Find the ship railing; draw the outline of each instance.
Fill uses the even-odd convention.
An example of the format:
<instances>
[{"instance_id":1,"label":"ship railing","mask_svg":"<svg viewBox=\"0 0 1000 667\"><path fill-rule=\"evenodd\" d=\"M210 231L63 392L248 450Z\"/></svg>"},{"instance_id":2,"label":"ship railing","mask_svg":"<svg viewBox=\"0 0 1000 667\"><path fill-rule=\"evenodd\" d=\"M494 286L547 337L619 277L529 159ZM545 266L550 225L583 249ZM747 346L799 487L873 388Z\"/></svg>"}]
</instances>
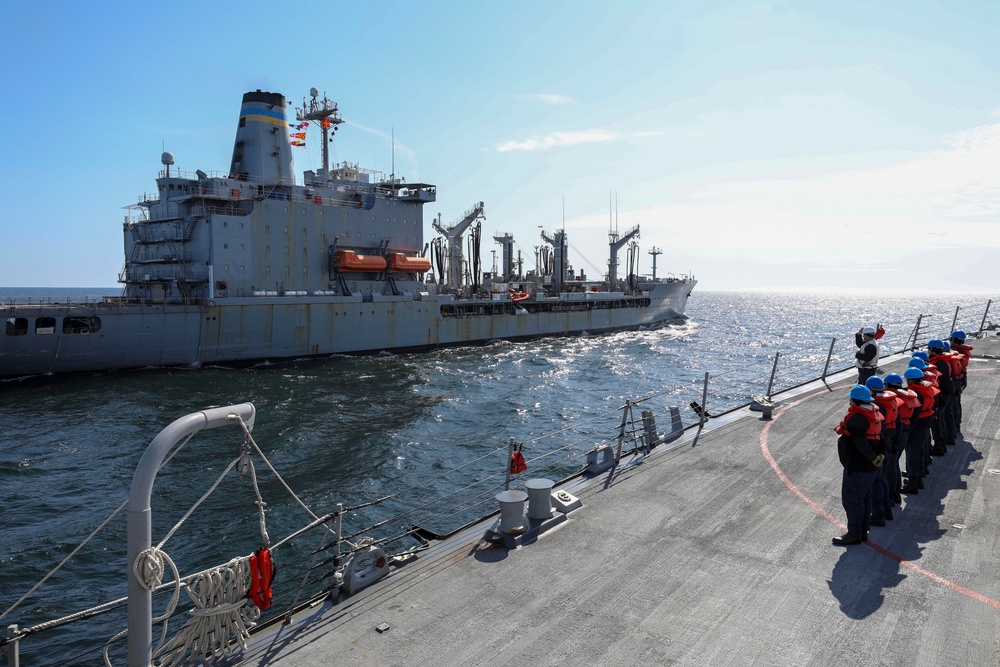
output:
<instances>
[{"instance_id":1,"label":"ship railing","mask_svg":"<svg viewBox=\"0 0 1000 667\"><path fill-rule=\"evenodd\" d=\"M730 389L750 382L769 398L853 370L854 340L852 335L791 345L788 340L770 341L731 357L729 366L683 370L679 382L654 393L612 401L609 408L563 415L565 427L521 442L484 431L478 456L443 467L440 460L425 461L429 473L416 484L377 495L358 493L351 504L330 499L325 487L296 494L264 454L279 459L281 444L256 442L247 427L235 439L219 430L197 434L210 442L198 445L197 467L206 468L205 453L229 449L218 461L232 460L213 486L172 528L160 545L165 552L167 539L174 539L170 551L191 561L196 572L179 578L185 583L220 566L205 566L235 553L242 559L268 541L278 565L271 607L256 619L257 629L290 620L292 614L324 601L336 603L345 599L345 567L368 559L366 571L374 571L370 554L385 553L385 568L401 567L434 542L497 516L497 494L530 478L550 478L559 486L586 477L605 479L608 485L620 480L620 463L628 456L639 456L677 440L679 430L701 429L707 423L753 407L753 400ZM59 618L29 625L11 624L0 644L13 665L21 654L25 664L92 664L100 660L103 647L92 647L86 639L99 635L109 637L126 624L126 595ZM985 308L961 307L953 313L921 314L935 337L946 337L955 328L964 329L970 338L985 330L989 304ZM899 355L927 343L911 340L912 323L902 320L883 323L882 356ZM65 600L48 599L34 589L0 615L2 621L25 599L33 602L21 613L32 619L51 607L65 608ZM179 443L157 473L166 486L190 475L190 470L172 463L191 437ZM152 589L153 609L166 609L177 590L176 581L166 581ZM185 522L194 511L228 519L223 525L209 521L198 529ZM122 532L122 504L98 527ZM81 554L96 530L63 560L96 560ZM126 649L122 642L112 643L108 655L115 662L121 662ZM194 603L179 603L170 616L186 618ZM527 469L512 472L512 453L519 453ZM255 535L259 529L284 534L279 540ZM235 412L240 406L214 409L215 414ZM124 580L119 588L99 594L124 594ZM85 631L70 631L78 624L93 624ZM312 520L301 527L304 508ZM261 472L248 474L250 460ZM229 421L246 426L246 419Z\"/></svg>"},{"instance_id":2,"label":"ship railing","mask_svg":"<svg viewBox=\"0 0 1000 667\"><path fill-rule=\"evenodd\" d=\"M89 306L102 305L108 303L116 303L122 300L122 297L116 296L58 296L26 297L4 297L0 302L3 306L34 306L55 305L66 306L64 305Z\"/></svg>"},{"instance_id":3,"label":"ship railing","mask_svg":"<svg viewBox=\"0 0 1000 667\"><path fill-rule=\"evenodd\" d=\"M154 300L137 298L123 295L121 296L71 297L6 297L0 300L0 313L15 315L17 309L36 307L73 307L76 314L90 313L98 315L114 312L123 312L127 307L130 311L138 308L140 312L161 312L166 308L174 306L196 306L211 305L215 299L192 296L181 298L175 296Z\"/></svg>"},{"instance_id":4,"label":"ship railing","mask_svg":"<svg viewBox=\"0 0 1000 667\"><path fill-rule=\"evenodd\" d=\"M328 188L326 184L312 183L305 185L296 182L297 188L289 192L274 193L280 186L293 184L278 184L270 181L266 182L261 179L247 178L249 179L231 179L235 187L224 193L210 194L203 189L185 193L184 197L189 201L197 201L203 198L230 200L227 206L199 206L197 210L199 214L248 215L250 211L238 208L241 201L257 201L272 199L290 203L303 203L315 205L336 205L350 207L358 207L360 197L374 195L381 191L379 183L345 181L341 182L331 181ZM162 197L160 192L141 194L136 203L126 208L138 211L143 214L138 222L160 222L148 219L144 213L148 205L160 201ZM219 174L217 178L228 178ZM307 194L308 189L313 191Z\"/></svg>"},{"instance_id":5,"label":"ship railing","mask_svg":"<svg viewBox=\"0 0 1000 667\"><path fill-rule=\"evenodd\" d=\"M265 188L278 186L273 180L268 180L258 177L238 176L232 175L227 172L213 171L207 172L204 177L195 172L171 170L171 177L194 181L204 181L210 179L219 179L229 181L236 184L254 187L259 186ZM367 191L374 192L378 184L389 182L377 177L385 174L381 171L363 168L356 165L344 163L333 169L345 168L360 175L365 175L369 177L368 181L342 181L363 188ZM321 187L326 183L315 181L308 183L296 177L290 182L281 183L288 186ZM152 201L159 198L159 193L144 194L142 201ZM244 198L251 198L257 191L248 189L245 194L240 194ZM166 178L166 170L160 170L157 178ZM401 179L395 179L394 183L406 183ZM338 181L331 181L332 185Z\"/></svg>"},{"instance_id":6,"label":"ship railing","mask_svg":"<svg viewBox=\"0 0 1000 667\"><path fill-rule=\"evenodd\" d=\"M797 345L793 342L783 340L771 359L771 369L763 392L759 396L766 404L776 392L800 386L816 378L816 368L823 367L819 376L824 382L826 377L855 367L855 355L858 350L853 331L843 336L831 338L825 349L817 345ZM992 301L988 300L984 307L980 304L958 305L954 311L918 314L913 322L902 320L880 323L886 334L879 341L880 358L888 357L925 348L928 340L935 338L947 339L954 330L963 329L971 339L984 331Z\"/></svg>"}]
</instances>

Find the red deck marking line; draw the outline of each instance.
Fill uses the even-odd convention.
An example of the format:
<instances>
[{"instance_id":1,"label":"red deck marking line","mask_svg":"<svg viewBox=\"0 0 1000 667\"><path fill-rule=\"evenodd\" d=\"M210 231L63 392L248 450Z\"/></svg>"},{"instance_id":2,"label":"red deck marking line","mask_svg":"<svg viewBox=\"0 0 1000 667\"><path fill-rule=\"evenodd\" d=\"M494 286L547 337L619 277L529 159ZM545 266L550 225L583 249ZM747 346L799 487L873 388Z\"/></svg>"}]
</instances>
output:
<instances>
[{"instance_id":1,"label":"red deck marking line","mask_svg":"<svg viewBox=\"0 0 1000 667\"><path fill-rule=\"evenodd\" d=\"M765 424L760 436L760 444L762 453L778 477L787 487L791 491L815 511L842 530L846 530L846 524L833 516L805 494L790 480L780 467L770 452L768 444L768 433L773 423L792 407L823 393L818 392L793 402L775 414L772 420ZM864 544L910 570L950 589L1000 610L1000 602L964 587L899 556L870 540Z\"/></svg>"}]
</instances>

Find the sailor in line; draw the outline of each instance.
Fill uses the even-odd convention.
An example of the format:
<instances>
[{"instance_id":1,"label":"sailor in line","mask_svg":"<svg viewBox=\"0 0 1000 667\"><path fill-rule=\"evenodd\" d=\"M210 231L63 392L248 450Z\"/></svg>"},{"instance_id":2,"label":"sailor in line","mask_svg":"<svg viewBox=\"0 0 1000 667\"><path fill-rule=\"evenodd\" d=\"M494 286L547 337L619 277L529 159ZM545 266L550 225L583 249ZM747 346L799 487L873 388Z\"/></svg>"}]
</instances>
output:
<instances>
[{"instance_id":1,"label":"sailor in line","mask_svg":"<svg viewBox=\"0 0 1000 667\"><path fill-rule=\"evenodd\" d=\"M961 380L956 389L956 393L953 402L953 406L955 433L957 434L961 433L962 410L961 397L963 392L967 385L967 372L969 361L972 356L973 347L966 344L966 333L962 330L956 330L951 333L950 342L952 351L959 355L959 359L962 367L962 375Z\"/></svg>"},{"instance_id":2,"label":"sailor in line","mask_svg":"<svg viewBox=\"0 0 1000 667\"><path fill-rule=\"evenodd\" d=\"M887 393L892 392L903 402L899 405L899 420L897 428L897 441L894 450L895 486L890 479L890 494L892 502L897 506L901 506L902 471L900 465L901 455L905 451L909 460L912 451L909 446L910 430L914 427L920 413L922 402L920 397L915 391L903 387L904 380L900 374L890 373L885 376L884 383Z\"/></svg>"},{"instance_id":3,"label":"sailor in line","mask_svg":"<svg viewBox=\"0 0 1000 667\"><path fill-rule=\"evenodd\" d=\"M847 534L831 539L834 545L842 546L858 544L867 541L872 511L872 489L879 469L884 461L881 440L883 416L874 406L870 390L863 385L856 385L849 392L850 405L847 414L834 430L838 435L838 455L843 466L842 485L842 503L847 515Z\"/></svg>"},{"instance_id":4,"label":"sailor in line","mask_svg":"<svg viewBox=\"0 0 1000 667\"><path fill-rule=\"evenodd\" d=\"M872 515L870 521L872 526L886 526L885 522L894 518L892 510L894 492L898 493L900 485L898 467L898 429L900 410L903 400L891 391L886 391L886 385L881 378L873 376L866 381L866 386L870 391L874 404L883 416L883 426L881 434L881 441L885 458L882 466L878 469L873 485Z\"/></svg>"},{"instance_id":5,"label":"sailor in line","mask_svg":"<svg viewBox=\"0 0 1000 667\"><path fill-rule=\"evenodd\" d=\"M932 423L933 443L932 455L943 456L946 452L946 447L955 443L953 416L951 404L955 393L955 369L952 365L959 363L945 353L943 340L939 339L933 339L928 342L928 364L936 368L940 375L938 379L938 386L940 393L936 400L936 420Z\"/></svg>"}]
</instances>

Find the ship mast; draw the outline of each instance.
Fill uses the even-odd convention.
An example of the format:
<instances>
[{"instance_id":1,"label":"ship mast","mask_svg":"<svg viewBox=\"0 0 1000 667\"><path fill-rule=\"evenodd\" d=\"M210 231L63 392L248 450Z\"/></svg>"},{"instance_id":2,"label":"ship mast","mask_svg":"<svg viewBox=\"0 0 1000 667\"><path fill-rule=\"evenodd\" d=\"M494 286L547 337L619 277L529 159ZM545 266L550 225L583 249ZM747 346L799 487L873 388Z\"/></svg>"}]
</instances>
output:
<instances>
[{"instance_id":1,"label":"ship mast","mask_svg":"<svg viewBox=\"0 0 1000 667\"><path fill-rule=\"evenodd\" d=\"M652 255L652 279L655 283L656 280L657 262L657 256L664 252L655 246L647 253Z\"/></svg>"},{"instance_id":2,"label":"ship mast","mask_svg":"<svg viewBox=\"0 0 1000 667\"><path fill-rule=\"evenodd\" d=\"M338 125L344 122L339 113L337 103L330 101L325 94L322 100L318 100L319 90L314 87L310 89L311 100L307 103L304 98L302 107L296 109L298 121L316 121L322 129L322 156L324 180L329 180L330 176L329 169L329 145L332 141L331 132L335 133Z\"/></svg>"}]
</instances>

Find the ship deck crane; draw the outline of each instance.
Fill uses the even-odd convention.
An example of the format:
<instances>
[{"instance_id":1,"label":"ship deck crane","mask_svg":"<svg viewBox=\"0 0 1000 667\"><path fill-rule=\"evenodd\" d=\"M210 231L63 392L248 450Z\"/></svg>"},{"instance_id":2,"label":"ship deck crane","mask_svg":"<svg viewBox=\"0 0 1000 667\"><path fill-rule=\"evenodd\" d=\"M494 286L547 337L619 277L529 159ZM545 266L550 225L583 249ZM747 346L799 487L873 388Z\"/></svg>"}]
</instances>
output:
<instances>
[{"instance_id":1,"label":"ship deck crane","mask_svg":"<svg viewBox=\"0 0 1000 667\"><path fill-rule=\"evenodd\" d=\"M608 264L609 268L608 278L611 291L617 291L617 284L618 280L617 276L619 263L618 262L618 252L623 247L633 238L639 237L640 227L637 225L620 238L618 232L613 230L609 232L610 257Z\"/></svg>"},{"instance_id":2,"label":"ship deck crane","mask_svg":"<svg viewBox=\"0 0 1000 667\"><path fill-rule=\"evenodd\" d=\"M472 223L479 219L484 219L484 202L479 201L467 211L456 222L446 227L441 224L440 215L431 223L435 230L447 239L448 249L447 285L454 289L460 289L462 281L462 268L464 261L464 257L462 249L462 237L464 233Z\"/></svg>"}]
</instances>

